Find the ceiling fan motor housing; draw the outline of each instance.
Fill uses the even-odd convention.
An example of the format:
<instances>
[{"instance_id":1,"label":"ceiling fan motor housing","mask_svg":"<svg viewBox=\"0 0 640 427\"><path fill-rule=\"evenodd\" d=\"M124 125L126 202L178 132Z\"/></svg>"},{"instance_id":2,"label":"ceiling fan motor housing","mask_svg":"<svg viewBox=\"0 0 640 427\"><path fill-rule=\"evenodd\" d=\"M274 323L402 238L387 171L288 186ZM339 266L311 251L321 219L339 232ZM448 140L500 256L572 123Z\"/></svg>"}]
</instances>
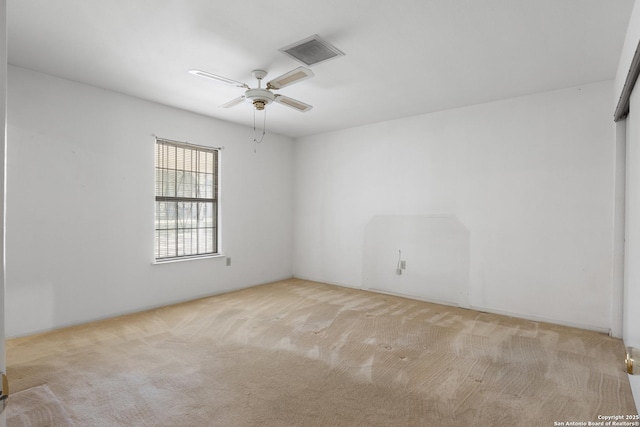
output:
<instances>
[{"instance_id":1,"label":"ceiling fan motor housing","mask_svg":"<svg viewBox=\"0 0 640 427\"><path fill-rule=\"evenodd\" d=\"M265 106L271 103L275 99L275 95L270 91L266 89L258 88L253 89L248 89L245 93L245 98L254 105L257 110L263 110Z\"/></svg>"}]
</instances>

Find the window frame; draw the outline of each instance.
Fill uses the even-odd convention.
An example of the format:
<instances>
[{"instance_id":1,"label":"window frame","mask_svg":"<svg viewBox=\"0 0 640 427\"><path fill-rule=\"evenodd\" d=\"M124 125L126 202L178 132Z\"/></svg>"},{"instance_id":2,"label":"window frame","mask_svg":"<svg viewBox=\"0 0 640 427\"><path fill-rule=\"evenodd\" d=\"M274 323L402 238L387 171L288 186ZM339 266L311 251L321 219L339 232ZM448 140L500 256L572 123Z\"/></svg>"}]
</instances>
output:
<instances>
[{"instance_id":1,"label":"window frame","mask_svg":"<svg viewBox=\"0 0 640 427\"><path fill-rule=\"evenodd\" d=\"M185 142L162 138L156 136L154 146L154 238L153 255L154 263L159 264L171 262L218 257L222 256L220 248L220 166L221 148L217 147L198 145ZM190 184L191 190L196 192L195 196L178 195L179 188L178 181L178 175L188 173L195 175L209 173L209 169L202 171L197 165L188 170L184 167L184 158L182 166L177 165L179 149L188 150L190 154L195 152L197 156L201 153L213 153L212 172L211 197L201 197L196 194L200 191L198 178ZM201 230L212 234L204 234L205 238L211 237L212 249L208 250L205 243L205 249L200 250L197 239L195 254L192 243L189 253L179 253L181 229L183 233L182 242L184 246L184 230L191 230L192 239L194 229L198 240ZM159 203L175 203L175 227L159 228ZM175 147L175 163L174 168L164 168L158 163L161 156L170 157L159 153L160 146L167 147ZM183 214L181 218L179 203L190 203L189 211L196 203L196 218L191 217L188 221L196 221L197 227L180 227L179 223L185 220L184 214L186 207L181 208ZM159 193L158 182L171 184L171 179L163 174L159 181L158 177L158 169L169 171L176 171L173 183L174 196L163 194L164 190ZM163 255L160 245L160 234L163 230L167 232L166 242L171 243L175 242L175 252ZM201 218L200 203L211 204L211 212ZM208 218L211 218L211 225L207 226ZM174 237L170 238L170 231L175 233ZM165 247L170 248L169 243ZM206 192L208 187L204 187Z\"/></svg>"}]
</instances>

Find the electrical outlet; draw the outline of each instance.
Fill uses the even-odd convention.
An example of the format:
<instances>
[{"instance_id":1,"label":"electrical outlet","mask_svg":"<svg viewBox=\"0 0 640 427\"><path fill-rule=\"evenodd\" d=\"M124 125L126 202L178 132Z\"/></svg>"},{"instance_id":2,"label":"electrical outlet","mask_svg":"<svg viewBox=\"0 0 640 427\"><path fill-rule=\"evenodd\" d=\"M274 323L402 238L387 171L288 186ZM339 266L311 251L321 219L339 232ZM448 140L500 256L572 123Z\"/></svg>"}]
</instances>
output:
<instances>
[{"instance_id":1,"label":"electrical outlet","mask_svg":"<svg viewBox=\"0 0 640 427\"><path fill-rule=\"evenodd\" d=\"M228 257L226 259L226 266L231 266L231 259L232 258Z\"/></svg>"},{"instance_id":2,"label":"electrical outlet","mask_svg":"<svg viewBox=\"0 0 640 427\"><path fill-rule=\"evenodd\" d=\"M402 271L399 267L397 270L396 268L396 274L398 275L402 275Z\"/></svg>"},{"instance_id":3,"label":"electrical outlet","mask_svg":"<svg viewBox=\"0 0 640 427\"><path fill-rule=\"evenodd\" d=\"M406 270L406 261L404 260L402 260L400 264L400 268L404 270L405 268Z\"/></svg>"}]
</instances>

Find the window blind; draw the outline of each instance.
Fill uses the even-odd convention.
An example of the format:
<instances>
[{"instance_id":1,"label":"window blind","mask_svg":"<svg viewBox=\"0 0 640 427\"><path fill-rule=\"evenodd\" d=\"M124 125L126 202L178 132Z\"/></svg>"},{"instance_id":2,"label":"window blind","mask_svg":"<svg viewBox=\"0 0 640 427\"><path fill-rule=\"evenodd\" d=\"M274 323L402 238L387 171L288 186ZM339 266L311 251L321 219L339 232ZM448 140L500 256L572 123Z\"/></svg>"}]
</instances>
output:
<instances>
[{"instance_id":1,"label":"window blind","mask_svg":"<svg viewBox=\"0 0 640 427\"><path fill-rule=\"evenodd\" d=\"M155 260L168 260L186 257L204 256L218 253L217 229L218 223L218 150L184 143L157 138L155 153Z\"/></svg>"}]
</instances>

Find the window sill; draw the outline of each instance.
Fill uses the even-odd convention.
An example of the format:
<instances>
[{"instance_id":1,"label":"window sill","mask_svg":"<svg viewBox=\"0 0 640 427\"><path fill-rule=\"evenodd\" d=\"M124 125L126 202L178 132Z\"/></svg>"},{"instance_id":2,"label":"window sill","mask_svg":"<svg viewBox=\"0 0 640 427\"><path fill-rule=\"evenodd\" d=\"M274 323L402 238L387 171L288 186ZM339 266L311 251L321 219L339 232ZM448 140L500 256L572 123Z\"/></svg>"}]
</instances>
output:
<instances>
[{"instance_id":1,"label":"window sill","mask_svg":"<svg viewBox=\"0 0 640 427\"><path fill-rule=\"evenodd\" d=\"M175 263L182 262L200 260L206 259L221 258L225 258L225 254L211 254L213 255L197 256L177 258L164 260L155 260L151 263L154 265L159 265Z\"/></svg>"}]
</instances>

